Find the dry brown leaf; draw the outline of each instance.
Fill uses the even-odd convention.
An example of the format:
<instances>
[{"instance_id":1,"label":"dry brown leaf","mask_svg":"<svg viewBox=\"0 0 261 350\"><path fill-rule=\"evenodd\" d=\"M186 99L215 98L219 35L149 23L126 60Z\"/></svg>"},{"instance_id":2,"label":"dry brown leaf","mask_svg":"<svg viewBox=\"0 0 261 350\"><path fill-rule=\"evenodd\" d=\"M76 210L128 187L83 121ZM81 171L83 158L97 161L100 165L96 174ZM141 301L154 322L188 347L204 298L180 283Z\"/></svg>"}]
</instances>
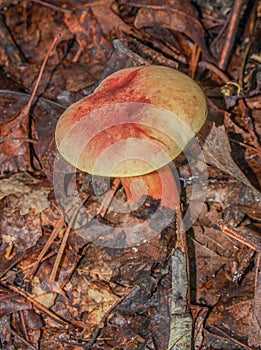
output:
<instances>
[{"instance_id":1,"label":"dry brown leaf","mask_svg":"<svg viewBox=\"0 0 261 350\"><path fill-rule=\"evenodd\" d=\"M23 166L21 166L21 170L30 169L30 150L29 146L28 141L30 142L29 131L29 127L28 112L27 108L24 108L15 116L7 122L0 124L0 154L10 157L23 158Z\"/></svg>"},{"instance_id":2,"label":"dry brown leaf","mask_svg":"<svg viewBox=\"0 0 261 350\"><path fill-rule=\"evenodd\" d=\"M1 318L5 315L27 309L31 309L32 307L30 302L24 300L24 298L20 296L13 293L11 294L5 290L0 290L1 298L0 312L0 316Z\"/></svg>"},{"instance_id":3,"label":"dry brown leaf","mask_svg":"<svg viewBox=\"0 0 261 350\"><path fill-rule=\"evenodd\" d=\"M47 308L49 308L53 306L55 299L57 296L57 294L52 291L51 292L44 290L40 280L37 276L34 276L34 277L31 282L31 287L32 289L31 294L34 295L34 299Z\"/></svg>"},{"instance_id":4,"label":"dry brown leaf","mask_svg":"<svg viewBox=\"0 0 261 350\"><path fill-rule=\"evenodd\" d=\"M243 205L239 205L239 208L251 218L257 221L261 221L261 210L260 206L254 205L248 205L250 206Z\"/></svg>"},{"instance_id":5,"label":"dry brown leaf","mask_svg":"<svg viewBox=\"0 0 261 350\"><path fill-rule=\"evenodd\" d=\"M110 35L113 33L117 30L121 31L125 33L129 34L133 33L131 27L124 22L120 17L116 15L110 7L110 6L102 4L98 4L98 5L91 6L93 14L97 19L101 27L104 34L105 36Z\"/></svg>"},{"instance_id":6,"label":"dry brown leaf","mask_svg":"<svg viewBox=\"0 0 261 350\"><path fill-rule=\"evenodd\" d=\"M39 213L48 208L50 204L48 200L48 194L51 191L45 188L31 189L29 184L36 184L41 182L35 179L27 174L21 173L17 173L10 177L0 180L0 199L9 196L8 202L10 207L9 214L13 213L17 210L19 210L20 214L24 215L29 213L31 209L35 209L35 213Z\"/></svg>"},{"instance_id":7,"label":"dry brown leaf","mask_svg":"<svg viewBox=\"0 0 261 350\"><path fill-rule=\"evenodd\" d=\"M4 178L0 180L0 200L5 197L11 194L25 193L26 192L30 191L30 187L27 185L31 184L35 184L40 182L40 181L34 178L27 173L18 172L8 178Z\"/></svg>"},{"instance_id":8,"label":"dry brown leaf","mask_svg":"<svg viewBox=\"0 0 261 350\"><path fill-rule=\"evenodd\" d=\"M31 210L28 214L21 216L18 211L13 212L11 207L13 203L9 203L5 198L1 204L6 207L0 210L0 223L1 241L3 245L6 244L10 246L15 247L18 249L22 246L25 248L28 248L34 245L41 236L42 234L40 215L35 212L37 211Z\"/></svg>"},{"instance_id":9,"label":"dry brown leaf","mask_svg":"<svg viewBox=\"0 0 261 350\"><path fill-rule=\"evenodd\" d=\"M255 188L252 185L244 174L239 168L236 164L231 156L231 149L227 135L224 125L218 126L218 128L214 124L211 130L207 137L203 146L204 155L207 162L208 163L218 168L234 177L240 181L247 186L250 187L256 196L257 201L261 199L260 192Z\"/></svg>"},{"instance_id":10,"label":"dry brown leaf","mask_svg":"<svg viewBox=\"0 0 261 350\"><path fill-rule=\"evenodd\" d=\"M102 64L107 61L107 58L111 55L112 47L109 42L105 37L96 19L96 14L94 14L88 9L85 11L77 12L74 14L65 14L64 20L71 33L75 35L79 48L72 62L77 62L80 56L83 57L83 61L86 63L91 63L93 64L98 63Z\"/></svg>"},{"instance_id":11,"label":"dry brown leaf","mask_svg":"<svg viewBox=\"0 0 261 350\"><path fill-rule=\"evenodd\" d=\"M197 10L192 6L190 1L186 0L177 0L169 2L164 5L149 6L140 8L134 23L137 28L150 27L157 27L168 28L175 31L185 34L190 38L196 43L198 44L206 58L210 61L213 61L213 58L210 53L207 47L205 38L206 34L204 27L196 16Z\"/></svg>"}]
</instances>

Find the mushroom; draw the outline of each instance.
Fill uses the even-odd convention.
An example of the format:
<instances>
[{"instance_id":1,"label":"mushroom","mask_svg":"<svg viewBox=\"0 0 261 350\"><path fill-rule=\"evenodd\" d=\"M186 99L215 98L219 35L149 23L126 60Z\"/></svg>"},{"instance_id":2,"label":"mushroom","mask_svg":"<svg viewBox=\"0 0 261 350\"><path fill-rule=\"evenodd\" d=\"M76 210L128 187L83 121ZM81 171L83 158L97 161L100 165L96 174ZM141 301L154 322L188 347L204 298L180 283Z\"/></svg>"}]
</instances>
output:
<instances>
[{"instance_id":1,"label":"mushroom","mask_svg":"<svg viewBox=\"0 0 261 350\"><path fill-rule=\"evenodd\" d=\"M207 106L204 94L196 82L181 72L164 66L151 65L123 69L105 78L92 94L83 98L69 107L60 117L57 124L55 137L58 150L65 160L80 170L95 175L115 178L119 178L125 190L129 203L134 204L145 194L161 201L161 205L175 211L179 201L179 195L175 179L172 171L168 164L178 155L201 128L207 118Z\"/></svg>"}]
</instances>

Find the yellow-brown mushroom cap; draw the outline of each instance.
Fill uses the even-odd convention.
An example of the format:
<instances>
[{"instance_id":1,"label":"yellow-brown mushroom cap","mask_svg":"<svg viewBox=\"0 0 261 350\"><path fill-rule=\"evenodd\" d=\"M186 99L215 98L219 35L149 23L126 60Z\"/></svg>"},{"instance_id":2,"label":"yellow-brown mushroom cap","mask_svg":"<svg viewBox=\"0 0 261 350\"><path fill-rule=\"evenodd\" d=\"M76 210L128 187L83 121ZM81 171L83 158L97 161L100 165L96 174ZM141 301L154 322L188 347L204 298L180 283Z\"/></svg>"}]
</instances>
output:
<instances>
[{"instance_id":1,"label":"yellow-brown mushroom cap","mask_svg":"<svg viewBox=\"0 0 261 350\"><path fill-rule=\"evenodd\" d=\"M151 172L167 164L179 154L204 124L207 116L207 107L205 95L197 83L186 75L176 70L166 67L153 65L148 66L129 68L116 72L105 79L92 94L71 105L62 115L57 124L55 137L58 150L67 161L77 168L92 174L104 176L119 177L127 177L141 175Z\"/></svg>"}]
</instances>

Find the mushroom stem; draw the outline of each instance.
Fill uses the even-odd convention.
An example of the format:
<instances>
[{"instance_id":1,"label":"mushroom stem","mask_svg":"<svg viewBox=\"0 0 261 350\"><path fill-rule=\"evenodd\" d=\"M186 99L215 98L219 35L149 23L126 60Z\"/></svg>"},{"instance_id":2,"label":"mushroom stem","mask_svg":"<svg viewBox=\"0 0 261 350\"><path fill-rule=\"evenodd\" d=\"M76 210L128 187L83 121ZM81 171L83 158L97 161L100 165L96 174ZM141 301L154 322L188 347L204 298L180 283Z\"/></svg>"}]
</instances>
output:
<instances>
[{"instance_id":1,"label":"mushroom stem","mask_svg":"<svg viewBox=\"0 0 261 350\"><path fill-rule=\"evenodd\" d=\"M136 204L141 198L144 194L156 200L161 200L160 206L165 207L171 210L176 210L179 203L179 193L175 179L170 167L167 165L158 170L151 173L145 175L122 178L120 179L128 200L131 206Z\"/></svg>"},{"instance_id":2,"label":"mushroom stem","mask_svg":"<svg viewBox=\"0 0 261 350\"><path fill-rule=\"evenodd\" d=\"M104 198L102 203L97 213L97 215L104 217L111 202L121 182L123 187L129 204L132 209L139 203L143 196L148 196L156 200L160 200L160 208L164 207L172 210L176 210L179 203L179 193L174 176L172 172L170 167L167 165L158 170L148 174L144 175L131 177L121 178L117 178L114 180L111 188Z\"/></svg>"}]
</instances>

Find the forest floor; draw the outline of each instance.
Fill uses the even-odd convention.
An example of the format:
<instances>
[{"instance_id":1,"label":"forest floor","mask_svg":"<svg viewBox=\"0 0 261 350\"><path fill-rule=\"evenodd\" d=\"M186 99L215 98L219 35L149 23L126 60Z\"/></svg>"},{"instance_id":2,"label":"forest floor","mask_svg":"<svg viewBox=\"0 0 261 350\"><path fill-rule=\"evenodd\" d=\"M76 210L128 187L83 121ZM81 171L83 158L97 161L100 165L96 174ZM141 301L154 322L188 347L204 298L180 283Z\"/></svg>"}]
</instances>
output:
<instances>
[{"instance_id":1,"label":"forest floor","mask_svg":"<svg viewBox=\"0 0 261 350\"><path fill-rule=\"evenodd\" d=\"M76 0L1 0L0 5L0 287L0 348L5 349L76 350L80 349L149 350L188 349L225 349L240 350L261 348L261 247L260 166L261 102L260 97L261 75L260 31L261 27L261 4L257 0L213 1L166 0L154 1L98 0L90 1ZM205 160L201 162L187 149L173 161L180 194L180 204L176 213L158 232L147 225L153 214L161 224L167 212L152 195L137 209L123 214L111 205L104 209L104 200L112 193L121 204L126 200L126 193L120 183L79 171L62 162L54 140L55 127L60 116L68 106L91 93L105 77L121 69L148 65L161 65L177 69L196 80L206 95L208 106L208 119L194 140ZM133 237L149 234L154 235L138 246ZM127 230L136 225L143 228L137 232Z\"/></svg>"}]
</instances>

